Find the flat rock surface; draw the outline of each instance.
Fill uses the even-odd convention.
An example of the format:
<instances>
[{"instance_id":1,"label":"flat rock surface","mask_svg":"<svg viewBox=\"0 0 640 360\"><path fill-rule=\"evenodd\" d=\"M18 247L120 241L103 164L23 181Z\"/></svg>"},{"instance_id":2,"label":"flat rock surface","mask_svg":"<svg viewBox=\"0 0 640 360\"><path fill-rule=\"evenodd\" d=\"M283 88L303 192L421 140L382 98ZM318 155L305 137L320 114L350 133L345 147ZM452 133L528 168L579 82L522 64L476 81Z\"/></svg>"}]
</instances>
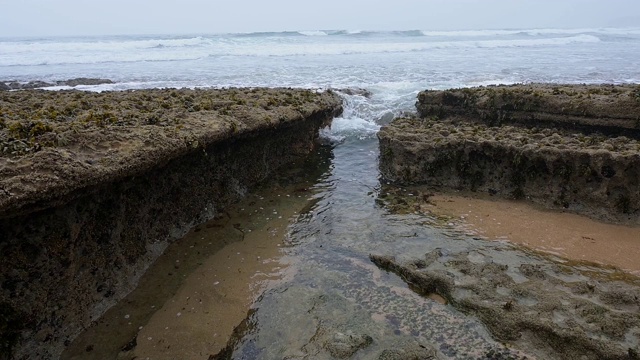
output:
<instances>
[{"instance_id":1,"label":"flat rock surface","mask_svg":"<svg viewBox=\"0 0 640 360\"><path fill-rule=\"evenodd\" d=\"M291 89L154 89L131 91L95 93L75 91L4 91L0 93L0 217L16 215L53 205L56 199L75 190L138 174L186 153L219 141L255 134L261 131L322 114L337 114L341 109L341 99L333 93Z\"/></svg>"},{"instance_id":2,"label":"flat rock surface","mask_svg":"<svg viewBox=\"0 0 640 360\"><path fill-rule=\"evenodd\" d=\"M439 146L454 145L465 142L474 143L484 142L491 143L500 143L506 146L517 147L523 149L566 151L583 151L587 153L606 152L620 156L637 156L640 152L640 141L622 136L618 137L609 137L599 134L585 134L574 132L569 132L551 128L526 128L508 125L497 127L491 127L467 122L412 118L400 118L395 120L391 126L385 127L381 130L382 136L395 138L409 143L416 142Z\"/></svg>"},{"instance_id":3,"label":"flat rock surface","mask_svg":"<svg viewBox=\"0 0 640 360\"><path fill-rule=\"evenodd\" d=\"M533 127L540 126L553 126L588 132L598 131L602 133L640 137L640 85L571 85L549 84L523 84L507 86L494 86L446 90L442 91L423 91L418 95L417 110L422 117L439 117L462 116L474 121L479 121L492 125L498 125L512 123Z\"/></svg>"}]
</instances>

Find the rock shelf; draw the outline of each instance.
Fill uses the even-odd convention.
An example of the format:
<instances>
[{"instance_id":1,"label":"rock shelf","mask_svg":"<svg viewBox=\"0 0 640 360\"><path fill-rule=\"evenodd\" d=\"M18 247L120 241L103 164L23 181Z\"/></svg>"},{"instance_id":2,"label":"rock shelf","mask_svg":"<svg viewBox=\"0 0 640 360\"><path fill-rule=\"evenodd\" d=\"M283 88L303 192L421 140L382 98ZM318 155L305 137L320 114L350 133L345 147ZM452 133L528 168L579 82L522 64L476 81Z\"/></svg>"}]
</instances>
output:
<instances>
[{"instance_id":1,"label":"rock shelf","mask_svg":"<svg viewBox=\"0 0 640 360\"><path fill-rule=\"evenodd\" d=\"M150 90L96 93L73 91L54 92L31 90L0 92L0 250L3 260L0 264L0 353L19 358L56 358L74 337L135 287L137 280L173 239L179 238L195 224L215 216L226 205L244 196L250 188L286 165L301 159L313 150L318 131L342 111L341 99L335 93L288 89L156 89Z\"/></svg>"},{"instance_id":2,"label":"rock shelf","mask_svg":"<svg viewBox=\"0 0 640 360\"><path fill-rule=\"evenodd\" d=\"M640 220L640 143L637 138L636 118L640 108L640 97L634 97L638 88L631 86L573 86L529 85L450 90L441 92L429 91L419 94L417 108L422 118L408 117L397 119L380 131L379 136L381 149L380 166L383 177L389 181L401 184L426 184L442 188L472 190L510 198L525 199L553 208L565 209L603 219L637 224ZM589 94L596 98L591 102L584 98L569 120L561 105L572 105L572 97ZM544 109L545 117L525 106L533 98L538 99L539 110ZM491 93L501 101L490 102ZM514 110L523 107L528 110ZM583 113L578 120L577 113Z\"/></svg>"},{"instance_id":3,"label":"rock shelf","mask_svg":"<svg viewBox=\"0 0 640 360\"><path fill-rule=\"evenodd\" d=\"M589 133L600 132L606 135L622 135L630 137L640 138L640 85L570 85L548 84L529 84L525 85L496 86L421 92L418 96L417 108L421 117L437 116L441 118L457 116L492 126L498 126L506 124L514 124L531 127L553 127Z\"/></svg>"}]
</instances>

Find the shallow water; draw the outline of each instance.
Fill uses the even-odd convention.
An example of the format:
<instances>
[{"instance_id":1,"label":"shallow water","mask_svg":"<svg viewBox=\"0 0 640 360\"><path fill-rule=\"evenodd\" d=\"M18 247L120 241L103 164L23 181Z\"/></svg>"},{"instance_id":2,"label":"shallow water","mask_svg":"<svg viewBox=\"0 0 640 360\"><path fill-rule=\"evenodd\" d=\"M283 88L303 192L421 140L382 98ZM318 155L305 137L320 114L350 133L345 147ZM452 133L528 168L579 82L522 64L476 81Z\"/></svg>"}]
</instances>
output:
<instances>
[{"instance_id":1,"label":"shallow water","mask_svg":"<svg viewBox=\"0 0 640 360\"><path fill-rule=\"evenodd\" d=\"M587 217L558 210L545 209L523 201L506 200L480 194L470 194L449 193L431 196L428 204L422 204L426 210L450 216L455 224L465 229L468 233L477 234L489 239L508 241L550 254L577 261L591 262L603 265L612 265L634 275L640 275L640 249L637 245L640 234L640 226L604 223Z\"/></svg>"},{"instance_id":2,"label":"shallow water","mask_svg":"<svg viewBox=\"0 0 640 360\"><path fill-rule=\"evenodd\" d=\"M290 280L266 292L254 306L257 311L250 316L254 328L240 340L233 358L295 358L306 356L323 358L320 354L307 349L313 346L313 337L319 331L340 331L371 335L375 344L358 353L361 359L373 357L382 350L396 347L408 340L436 347L449 358L476 358L497 349L518 354L493 341L482 325L476 320L467 317L446 305L415 293L398 277L380 270L368 259L369 253L410 257L439 248L457 249L470 248L483 248L485 244L464 236L455 230L428 226L434 219L417 215L393 215L375 202L381 186L377 179L377 140L367 139L351 142L334 148L331 171L318 185L324 190L317 194L319 200L306 216L293 224L287 253L295 259L295 276Z\"/></svg>"}]
</instances>

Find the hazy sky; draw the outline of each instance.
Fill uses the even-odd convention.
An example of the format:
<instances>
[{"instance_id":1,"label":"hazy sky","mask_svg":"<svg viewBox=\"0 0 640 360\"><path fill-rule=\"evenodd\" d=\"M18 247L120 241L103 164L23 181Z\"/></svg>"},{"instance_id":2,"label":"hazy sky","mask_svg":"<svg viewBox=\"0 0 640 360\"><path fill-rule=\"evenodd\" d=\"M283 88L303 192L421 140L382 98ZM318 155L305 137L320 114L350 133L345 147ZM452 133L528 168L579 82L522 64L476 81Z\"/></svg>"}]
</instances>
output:
<instances>
[{"instance_id":1,"label":"hazy sky","mask_svg":"<svg viewBox=\"0 0 640 360\"><path fill-rule=\"evenodd\" d=\"M173 0L0 0L0 36L85 35L120 34L205 33L333 29L364 30L439 30L558 27L566 28L612 26L640 26L640 0L348 0Z\"/></svg>"}]
</instances>

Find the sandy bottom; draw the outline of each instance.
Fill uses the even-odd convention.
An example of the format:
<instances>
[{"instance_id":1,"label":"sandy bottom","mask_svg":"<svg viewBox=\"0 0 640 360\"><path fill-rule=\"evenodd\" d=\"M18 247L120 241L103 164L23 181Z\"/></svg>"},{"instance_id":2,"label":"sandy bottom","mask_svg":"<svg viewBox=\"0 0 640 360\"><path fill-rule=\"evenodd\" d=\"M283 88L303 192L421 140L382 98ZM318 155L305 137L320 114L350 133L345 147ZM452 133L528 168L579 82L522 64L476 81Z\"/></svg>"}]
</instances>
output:
<instances>
[{"instance_id":1,"label":"sandy bottom","mask_svg":"<svg viewBox=\"0 0 640 360\"><path fill-rule=\"evenodd\" d=\"M107 312L96 325L78 337L63 354L62 359L207 359L225 346L235 327L246 317L251 305L262 292L277 281L286 280L288 260L283 251L283 242L286 238L288 225L308 203L307 194L295 193L290 189L271 189L266 192L250 195L238 204L230 207L215 219L196 227L182 239L170 246L145 274L136 290Z\"/></svg>"},{"instance_id":2,"label":"sandy bottom","mask_svg":"<svg viewBox=\"0 0 640 360\"><path fill-rule=\"evenodd\" d=\"M195 272L188 276L176 295L168 301L164 305L139 332L137 346L133 352L138 359L205 359L221 350L226 344L234 329L247 315L247 311L258 296L268 287L270 282L286 276L286 262L281 257L280 246L284 238L289 221L294 214L294 208L290 207L267 215L272 218L267 226L260 227L251 231L245 230L243 241L229 244L204 262Z\"/></svg>"},{"instance_id":3,"label":"sandy bottom","mask_svg":"<svg viewBox=\"0 0 640 360\"><path fill-rule=\"evenodd\" d=\"M579 215L543 209L527 203L480 196L463 196L447 194L437 194L429 198L428 209L435 214L451 216L456 219L456 223L470 233L479 235L490 239L505 240L537 250L574 260L614 266L636 275L640 275L640 226L627 226L604 223Z\"/></svg>"}]
</instances>

